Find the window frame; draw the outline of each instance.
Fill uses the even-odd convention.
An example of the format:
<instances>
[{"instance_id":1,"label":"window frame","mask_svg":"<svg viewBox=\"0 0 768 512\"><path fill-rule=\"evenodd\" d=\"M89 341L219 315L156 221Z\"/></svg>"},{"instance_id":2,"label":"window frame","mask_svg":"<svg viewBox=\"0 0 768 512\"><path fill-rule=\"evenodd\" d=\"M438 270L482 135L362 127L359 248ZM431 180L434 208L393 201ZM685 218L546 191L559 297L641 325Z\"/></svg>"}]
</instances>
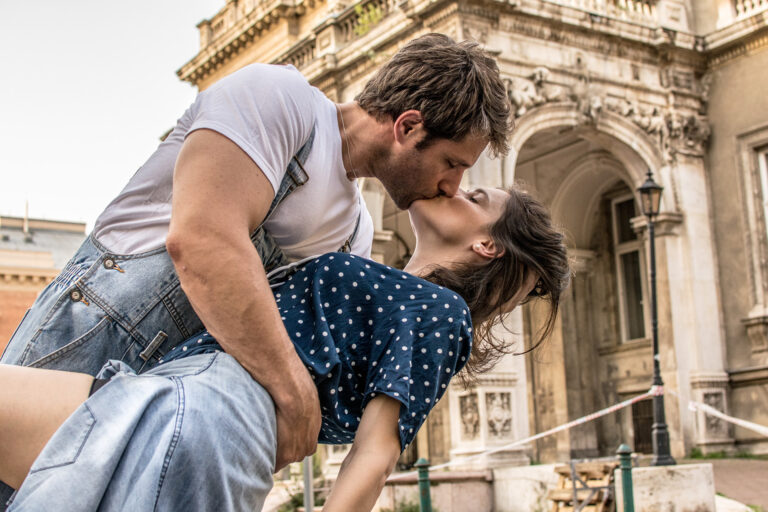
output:
<instances>
[{"instance_id":1,"label":"window frame","mask_svg":"<svg viewBox=\"0 0 768 512\"><path fill-rule=\"evenodd\" d=\"M763 234L768 239L768 222L765 220L768 219L768 144L767 146L755 148L754 150L757 161L757 169L760 179L762 196L763 218L763 227L764 231Z\"/></svg>"},{"instance_id":2,"label":"window frame","mask_svg":"<svg viewBox=\"0 0 768 512\"><path fill-rule=\"evenodd\" d=\"M620 242L617 209L618 204L631 200L635 207L635 213L639 210L635 196L630 192L611 198L611 226L618 300L620 325L620 343L625 343L647 339L650 328L649 297L647 279L647 265L645 255L645 245L643 237L639 235L635 240ZM621 260L622 255L637 251L638 255L640 270L641 305L643 314L643 336L631 339L629 331L629 321L627 317L627 300L625 286L625 270Z\"/></svg>"},{"instance_id":3,"label":"window frame","mask_svg":"<svg viewBox=\"0 0 768 512\"><path fill-rule=\"evenodd\" d=\"M750 310L744 312L743 321L749 322L756 320L762 325L768 325L768 289L768 217L768 147L768 123L753 128L737 136L737 153L743 190L744 204L743 216L746 228L745 239L745 260L749 277L750 291Z\"/></svg>"}]
</instances>

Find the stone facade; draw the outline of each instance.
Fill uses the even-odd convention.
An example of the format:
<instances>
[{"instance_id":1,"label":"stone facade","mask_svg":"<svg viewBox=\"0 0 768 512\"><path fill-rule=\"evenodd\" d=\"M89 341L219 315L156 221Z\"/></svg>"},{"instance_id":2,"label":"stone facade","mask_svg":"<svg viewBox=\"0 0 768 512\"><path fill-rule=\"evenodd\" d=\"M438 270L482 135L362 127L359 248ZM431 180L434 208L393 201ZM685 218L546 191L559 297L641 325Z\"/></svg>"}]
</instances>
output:
<instances>
[{"instance_id":1,"label":"stone facade","mask_svg":"<svg viewBox=\"0 0 768 512\"><path fill-rule=\"evenodd\" d=\"M667 390L666 409L673 455L679 458L696 446L703 450L737 449L768 453L768 443L749 433L689 412L686 400L695 399L742 418L768 425L768 104L763 88L768 81L768 4L763 0L320 0L228 0L219 13L199 24L201 51L178 71L179 77L204 89L221 77L251 62L292 63L335 102L351 101L377 67L409 39L434 30L459 39L476 39L497 57L514 109L516 126L509 156L495 161L484 157L465 175L464 186L507 186L517 181L546 203L568 235L575 276L552 339L526 358L510 356L469 390L455 384L420 434L411 456L428 456L433 463L483 451L563 423L648 390L652 373L646 220L641 215L637 190L649 169L665 190L656 229L660 362ZM513 464L613 454L621 441L633 444L637 452L650 451L649 405L642 402L627 410L522 448L479 459L462 469L473 470ZM413 240L406 213L397 211L378 183L368 179L361 185L376 226L374 257L389 264L402 264L411 255ZM511 335L521 348L529 345L544 314L534 303L510 316ZM344 453L332 451L329 458L336 465Z\"/></svg>"},{"instance_id":2,"label":"stone facade","mask_svg":"<svg viewBox=\"0 0 768 512\"><path fill-rule=\"evenodd\" d=\"M42 289L53 280L85 238L85 224L12 217L0 217L0 353L2 351L26 312Z\"/></svg>"}]
</instances>

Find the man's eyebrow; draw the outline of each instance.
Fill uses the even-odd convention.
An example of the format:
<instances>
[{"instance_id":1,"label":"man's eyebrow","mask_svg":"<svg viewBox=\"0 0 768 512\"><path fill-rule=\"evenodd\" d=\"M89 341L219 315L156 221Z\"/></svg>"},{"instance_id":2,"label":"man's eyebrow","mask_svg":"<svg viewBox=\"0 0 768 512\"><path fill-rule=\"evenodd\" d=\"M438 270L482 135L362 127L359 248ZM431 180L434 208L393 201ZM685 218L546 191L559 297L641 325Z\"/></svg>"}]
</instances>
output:
<instances>
[{"instance_id":1,"label":"man's eyebrow","mask_svg":"<svg viewBox=\"0 0 768 512\"><path fill-rule=\"evenodd\" d=\"M476 187L475 192L483 194L485 197L485 199L489 201L489 196L485 189L481 188L477 188Z\"/></svg>"},{"instance_id":2,"label":"man's eyebrow","mask_svg":"<svg viewBox=\"0 0 768 512\"><path fill-rule=\"evenodd\" d=\"M452 155L448 156L448 158L451 162L457 166L469 168L473 166L464 161L460 157L456 157L456 155Z\"/></svg>"}]
</instances>

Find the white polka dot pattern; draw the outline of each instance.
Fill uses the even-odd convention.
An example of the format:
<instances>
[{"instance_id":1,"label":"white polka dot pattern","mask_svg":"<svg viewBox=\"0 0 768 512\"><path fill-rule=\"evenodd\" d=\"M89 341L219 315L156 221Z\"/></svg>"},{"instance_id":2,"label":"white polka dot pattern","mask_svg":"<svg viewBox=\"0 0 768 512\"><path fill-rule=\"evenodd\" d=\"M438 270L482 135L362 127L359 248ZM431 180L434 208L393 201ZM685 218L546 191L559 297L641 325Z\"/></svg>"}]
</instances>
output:
<instances>
[{"instance_id":1,"label":"white polka dot pattern","mask_svg":"<svg viewBox=\"0 0 768 512\"><path fill-rule=\"evenodd\" d=\"M334 253L322 256L304 265L284 283L274 290L276 303L296 350L317 385L323 418L319 442L333 444L352 443L365 406L370 399L381 393L402 403L399 428L402 450L414 439L428 412L438 403L450 380L465 364L471 349L471 322L466 303L454 292L398 270L348 254ZM467 319L459 323L456 318Z\"/></svg>"}]
</instances>

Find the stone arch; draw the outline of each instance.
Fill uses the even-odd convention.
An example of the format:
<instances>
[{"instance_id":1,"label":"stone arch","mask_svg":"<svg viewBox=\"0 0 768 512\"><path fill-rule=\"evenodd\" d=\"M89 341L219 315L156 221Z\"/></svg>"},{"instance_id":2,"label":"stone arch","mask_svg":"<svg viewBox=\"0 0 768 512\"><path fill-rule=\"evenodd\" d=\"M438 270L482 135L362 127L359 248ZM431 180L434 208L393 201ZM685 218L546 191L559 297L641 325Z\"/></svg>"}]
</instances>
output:
<instances>
[{"instance_id":1,"label":"stone arch","mask_svg":"<svg viewBox=\"0 0 768 512\"><path fill-rule=\"evenodd\" d=\"M647 169L653 170L659 182L670 173L664 155L653 139L630 120L611 112L601 112L594 122L584 123L584 116L570 103L543 105L518 118L518 127L510 141L512 150L504 169L506 180L512 174L531 187L532 192L550 208L553 218L566 231L574 275L568 298L562 302L557 326L550 341L551 358L545 371L530 366L531 384L536 398L531 402L539 430L556 426L557 417L551 413L553 405L576 417L610 405L634 392L635 379L644 380L647 376L647 336L627 336L627 322L629 297L632 305L645 304L644 296L638 301L636 292L644 293L642 240L628 240L620 249L615 239L615 206L632 194L635 200L635 213L628 216L636 218L639 204L636 188L645 180ZM634 413L627 412L571 430L562 444L553 446L541 442L537 447L539 458L566 457L576 458L607 455L622 438L634 443ZM525 318L526 336L533 336L538 319L531 310ZM632 252L632 260L623 260L621 255ZM626 347L632 347L632 359L628 359Z\"/></svg>"},{"instance_id":2,"label":"stone arch","mask_svg":"<svg viewBox=\"0 0 768 512\"><path fill-rule=\"evenodd\" d=\"M621 180L631 187L632 179L623 164L610 152L603 150L589 152L578 157L569 164L570 172L560 185L555 193L550 206L553 218L564 228L569 235L569 242L576 248L587 247L594 227L594 219L598 204L604 192L615 185L617 181Z\"/></svg>"},{"instance_id":3,"label":"stone arch","mask_svg":"<svg viewBox=\"0 0 768 512\"><path fill-rule=\"evenodd\" d=\"M631 188L635 188L644 182L648 169L652 170L664 187L670 186L667 162L662 150L645 131L628 119L618 114L608 111L602 111L598 116L596 122L584 124L584 115L571 103L553 103L532 109L516 121L517 125L509 141L511 150L505 160L503 172L505 182L509 183L513 182L518 155L528 139L536 133L559 128L570 128L577 131L578 137L596 143L614 156L628 172L627 178ZM663 199L662 210L675 210L671 193Z\"/></svg>"}]
</instances>

